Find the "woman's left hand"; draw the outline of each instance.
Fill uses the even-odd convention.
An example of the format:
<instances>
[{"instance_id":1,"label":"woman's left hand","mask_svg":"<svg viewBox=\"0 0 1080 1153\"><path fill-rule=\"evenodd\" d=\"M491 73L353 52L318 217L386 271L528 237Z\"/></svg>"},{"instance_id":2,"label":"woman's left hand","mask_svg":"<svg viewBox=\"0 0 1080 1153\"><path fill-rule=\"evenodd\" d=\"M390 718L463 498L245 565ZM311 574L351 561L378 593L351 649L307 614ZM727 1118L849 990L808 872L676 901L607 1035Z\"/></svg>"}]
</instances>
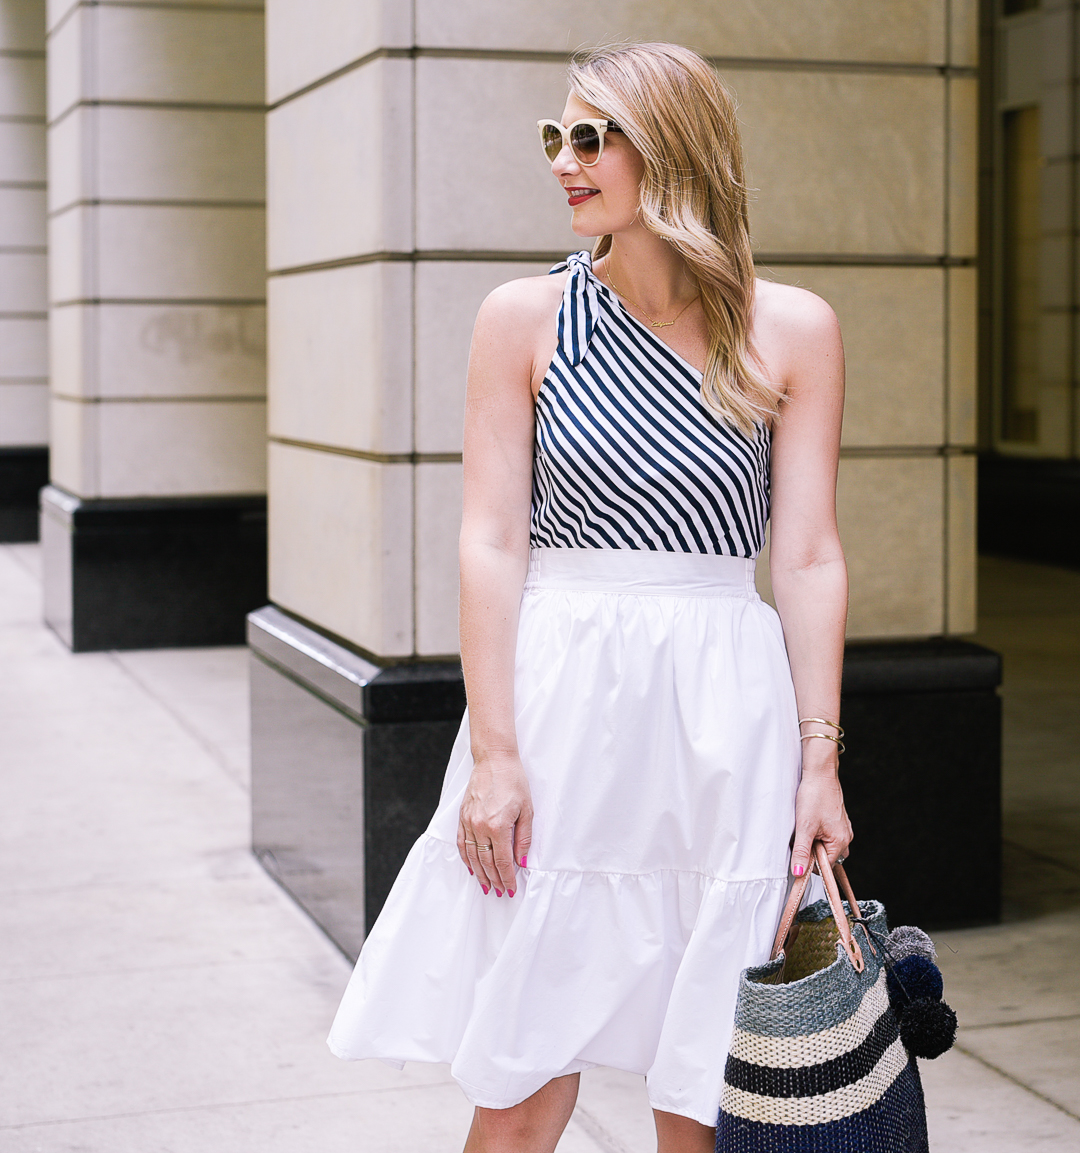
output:
<instances>
[{"instance_id":1,"label":"woman's left hand","mask_svg":"<svg viewBox=\"0 0 1080 1153\"><path fill-rule=\"evenodd\" d=\"M811 851L814 840L820 841L826 850L830 864L835 864L839 858L846 858L853 835L851 824L845 809L842 790L835 769L831 767L810 768L804 765L803 775L796 798L796 821L791 863L793 876L802 876L810 866Z\"/></svg>"}]
</instances>

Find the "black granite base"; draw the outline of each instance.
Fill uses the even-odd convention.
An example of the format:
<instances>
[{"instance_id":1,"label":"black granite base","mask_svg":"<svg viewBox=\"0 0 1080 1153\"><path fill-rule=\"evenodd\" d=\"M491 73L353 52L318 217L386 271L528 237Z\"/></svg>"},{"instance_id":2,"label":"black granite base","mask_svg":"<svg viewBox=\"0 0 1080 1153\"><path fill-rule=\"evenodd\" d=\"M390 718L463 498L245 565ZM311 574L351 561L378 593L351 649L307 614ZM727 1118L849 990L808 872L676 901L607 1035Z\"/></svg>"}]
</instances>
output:
<instances>
[{"instance_id":1,"label":"black granite base","mask_svg":"<svg viewBox=\"0 0 1080 1153\"><path fill-rule=\"evenodd\" d=\"M0 447L0 543L10 543L36 541L39 536L38 493L48 483L49 469L49 454L47 446L35 447Z\"/></svg>"},{"instance_id":2,"label":"black granite base","mask_svg":"<svg viewBox=\"0 0 1080 1153\"><path fill-rule=\"evenodd\" d=\"M251 672L253 849L265 868L308 912L346 954L354 958L377 915L410 847L426 826L438 802L442 779L464 707L464 688L459 664L430 663L380 668L270 605L248 616Z\"/></svg>"},{"instance_id":3,"label":"black granite base","mask_svg":"<svg viewBox=\"0 0 1080 1153\"><path fill-rule=\"evenodd\" d=\"M842 711L847 750L841 761L841 779L855 835L847 868L857 896L883 900L891 923L934 928L991 923L999 919L1001 907L1001 703L996 691L1001 679L1001 657L982 646L958 641L930 641L892 644L849 644L845 660Z\"/></svg>"},{"instance_id":4,"label":"black granite base","mask_svg":"<svg viewBox=\"0 0 1080 1153\"><path fill-rule=\"evenodd\" d=\"M43 553L45 620L74 651L235 644L244 642L246 614L266 600L266 502L264 497L183 498L83 500L50 485L41 491L41 536Z\"/></svg>"},{"instance_id":5,"label":"black granite base","mask_svg":"<svg viewBox=\"0 0 1080 1153\"><path fill-rule=\"evenodd\" d=\"M380 668L271 606L250 615L247 631L251 651L253 848L269 872L292 894L348 956L355 957L410 847L430 819L465 703L459 665L431 664ZM995 922L1000 915L1000 658L972 643L939 641L849 646L844 679L843 721L848 735L841 776L856 835L848 868L858 895L884 901L892 923L914 923L930 928Z\"/></svg>"},{"instance_id":6,"label":"black granite base","mask_svg":"<svg viewBox=\"0 0 1080 1153\"><path fill-rule=\"evenodd\" d=\"M1080 569L1080 461L1058 460L986 455L979 460L978 544L980 552L995 555Z\"/></svg>"}]
</instances>

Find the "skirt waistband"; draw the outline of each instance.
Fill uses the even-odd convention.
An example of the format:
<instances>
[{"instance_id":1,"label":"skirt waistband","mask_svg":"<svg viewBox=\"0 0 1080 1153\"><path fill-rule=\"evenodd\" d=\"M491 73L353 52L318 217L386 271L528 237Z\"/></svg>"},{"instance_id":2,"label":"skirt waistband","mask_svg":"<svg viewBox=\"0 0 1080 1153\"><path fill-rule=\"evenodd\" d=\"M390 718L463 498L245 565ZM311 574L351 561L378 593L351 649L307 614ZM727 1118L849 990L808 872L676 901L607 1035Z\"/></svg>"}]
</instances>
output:
<instances>
[{"instance_id":1,"label":"skirt waistband","mask_svg":"<svg viewBox=\"0 0 1080 1153\"><path fill-rule=\"evenodd\" d=\"M531 550L525 588L585 591L608 591L637 595L759 598L755 583L756 560L722 555L681 553L623 549L569 549L535 548Z\"/></svg>"}]
</instances>

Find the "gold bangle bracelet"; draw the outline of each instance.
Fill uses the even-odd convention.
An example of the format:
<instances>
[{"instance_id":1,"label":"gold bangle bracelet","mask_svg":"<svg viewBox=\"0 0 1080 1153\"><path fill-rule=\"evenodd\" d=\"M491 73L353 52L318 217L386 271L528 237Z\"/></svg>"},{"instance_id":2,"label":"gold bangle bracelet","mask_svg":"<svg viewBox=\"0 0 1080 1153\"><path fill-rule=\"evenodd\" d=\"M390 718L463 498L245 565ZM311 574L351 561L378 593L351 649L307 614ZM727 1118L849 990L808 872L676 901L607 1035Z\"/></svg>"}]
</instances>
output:
<instances>
[{"instance_id":1,"label":"gold bangle bracelet","mask_svg":"<svg viewBox=\"0 0 1080 1153\"><path fill-rule=\"evenodd\" d=\"M846 751L845 746L842 740L829 734L818 733L804 734L800 739L805 740L817 737L832 741L838 745L838 752L842 753Z\"/></svg>"},{"instance_id":2,"label":"gold bangle bracelet","mask_svg":"<svg viewBox=\"0 0 1080 1153\"><path fill-rule=\"evenodd\" d=\"M839 724L822 718L811 717L807 718L802 718L798 721L800 726L805 723L820 723L836 730L842 738L844 734L843 730Z\"/></svg>"}]
</instances>

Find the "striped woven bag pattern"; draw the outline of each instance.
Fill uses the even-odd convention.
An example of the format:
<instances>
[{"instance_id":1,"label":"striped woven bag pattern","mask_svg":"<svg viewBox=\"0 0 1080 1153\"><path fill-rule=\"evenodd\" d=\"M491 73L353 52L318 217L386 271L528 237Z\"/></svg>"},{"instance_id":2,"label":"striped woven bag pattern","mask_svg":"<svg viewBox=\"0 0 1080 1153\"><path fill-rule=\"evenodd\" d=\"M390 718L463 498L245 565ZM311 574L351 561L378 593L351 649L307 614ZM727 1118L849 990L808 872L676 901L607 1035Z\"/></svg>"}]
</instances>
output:
<instances>
[{"instance_id":1,"label":"striped woven bag pattern","mask_svg":"<svg viewBox=\"0 0 1080 1153\"><path fill-rule=\"evenodd\" d=\"M742 974L735 1026L726 1068L717 1131L717 1153L928 1153L924 1098L916 1063L901 1044L897 1022L889 1003L880 949L874 950L861 924L848 934L857 943L861 968L856 968L843 943L837 943L835 962L799 980L783 983L784 955ZM887 932L885 912L879 902L867 901L860 908L872 932L883 937ZM820 901L799 913L798 923L820 921L836 913L828 901ZM835 894L847 929L850 905Z\"/></svg>"}]
</instances>

